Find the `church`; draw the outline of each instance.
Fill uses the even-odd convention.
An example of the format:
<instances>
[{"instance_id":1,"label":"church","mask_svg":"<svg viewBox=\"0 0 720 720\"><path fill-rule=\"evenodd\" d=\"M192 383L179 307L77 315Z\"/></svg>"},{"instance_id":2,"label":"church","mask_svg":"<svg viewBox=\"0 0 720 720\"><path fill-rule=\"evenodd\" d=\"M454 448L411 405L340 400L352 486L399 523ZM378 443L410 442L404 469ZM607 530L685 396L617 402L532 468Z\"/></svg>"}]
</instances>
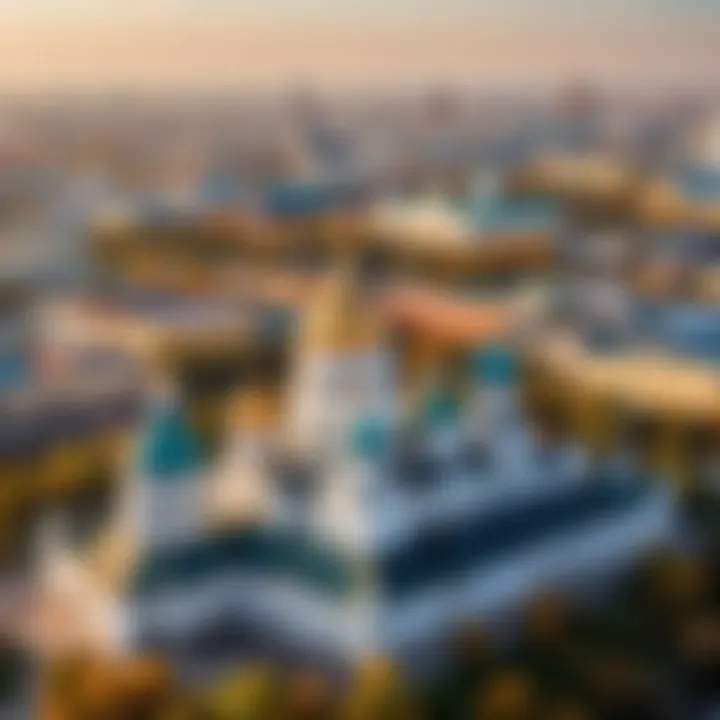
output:
<instances>
[{"instance_id":1,"label":"church","mask_svg":"<svg viewBox=\"0 0 720 720\"><path fill-rule=\"evenodd\" d=\"M522 371L511 346L478 346L471 358L472 385L461 398L438 381L408 403L389 336L353 268L344 265L326 277L298 322L288 383L280 392L257 386L241 391L229 414L224 441L218 453L209 454L191 428L181 393L163 378L156 381L112 522L96 547L81 557L62 544L62 531L57 529L43 556L43 583L47 596L62 596L73 611L78 638L110 652L191 647L220 622L250 628L265 641L348 666L366 654L385 652L408 659L437 642L468 616L497 617L511 613L532 595L548 588L596 588L643 552L667 539L673 528L673 506L666 487L649 481L630 457L609 458L601 470L576 443L545 446L523 413L520 389Z\"/></svg>"}]
</instances>

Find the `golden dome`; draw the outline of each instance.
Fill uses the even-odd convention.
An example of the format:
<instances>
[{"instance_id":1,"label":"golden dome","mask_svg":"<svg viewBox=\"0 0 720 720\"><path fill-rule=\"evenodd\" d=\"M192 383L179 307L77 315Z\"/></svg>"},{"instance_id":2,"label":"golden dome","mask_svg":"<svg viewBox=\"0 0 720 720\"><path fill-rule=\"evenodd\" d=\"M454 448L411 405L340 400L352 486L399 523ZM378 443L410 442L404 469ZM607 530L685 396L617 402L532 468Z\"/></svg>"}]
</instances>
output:
<instances>
[{"instance_id":1,"label":"golden dome","mask_svg":"<svg viewBox=\"0 0 720 720\"><path fill-rule=\"evenodd\" d=\"M299 333L300 348L336 352L359 352L380 346L383 342L384 334L384 325L378 312L371 307L363 296L358 286L354 271L350 264L343 264L325 278L310 303L300 324Z\"/></svg>"}]
</instances>

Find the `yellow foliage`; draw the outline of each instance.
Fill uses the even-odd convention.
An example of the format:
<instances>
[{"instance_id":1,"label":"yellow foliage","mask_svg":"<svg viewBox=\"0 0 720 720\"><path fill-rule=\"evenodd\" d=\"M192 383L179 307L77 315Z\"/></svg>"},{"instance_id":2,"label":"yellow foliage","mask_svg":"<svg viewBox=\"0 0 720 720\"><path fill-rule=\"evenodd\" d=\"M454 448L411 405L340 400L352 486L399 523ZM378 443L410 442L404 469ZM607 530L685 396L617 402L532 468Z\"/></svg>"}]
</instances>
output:
<instances>
[{"instance_id":1,"label":"yellow foliage","mask_svg":"<svg viewBox=\"0 0 720 720\"><path fill-rule=\"evenodd\" d=\"M276 717L280 707L280 687L275 673L269 666L259 664L232 672L211 688L204 698L203 709L212 720L270 720Z\"/></svg>"},{"instance_id":2,"label":"yellow foliage","mask_svg":"<svg viewBox=\"0 0 720 720\"><path fill-rule=\"evenodd\" d=\"M383 657L370 660L360 666L348 692L341 717L345 720L415 720L418 716L418 710L413 701L412 695L401 672L391 661Z\"/></svg>"}]
</instances>

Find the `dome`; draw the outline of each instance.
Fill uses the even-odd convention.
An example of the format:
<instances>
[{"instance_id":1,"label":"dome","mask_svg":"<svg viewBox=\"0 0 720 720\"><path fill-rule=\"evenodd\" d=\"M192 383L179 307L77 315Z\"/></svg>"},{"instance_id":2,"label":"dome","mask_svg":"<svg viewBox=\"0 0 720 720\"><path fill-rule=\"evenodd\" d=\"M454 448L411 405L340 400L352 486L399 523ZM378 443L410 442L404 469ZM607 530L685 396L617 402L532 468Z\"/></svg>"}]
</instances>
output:
<instances>
[{"instance_id":1,"label":"dome","mask_svg":"<svg viewBox=\"0 0 720 720\"><path fill-rule=\"evenodd\" d=\"M204 464L205 456L201 443L187 421L184 411L175 398L165 400L152 409L141 443L139 464L141 477L162 480L171 480L188 476L196 471Z\"/></svg>"},{"instance_id":2,"label":"dome","mask_svg":"<svg viewBox=\"0 0 720 720\"><path fill-rule=\"evenodd\" d=\"M372 418L366 418L358 422L353 430L351 440L351 448L355 456L365 459L378 459L387 455L390 445L390 429L387 423L381 420Z\"/></svg>"},{"instance_id":3,"label":"dome","mask_svg":"<svg viewBox=\"0 0 720 720\"><path fill-rule=\"evenodd\" d=\"M518 377L518 366L517 359L511 351L504 347L494 346L477 350L472 357L473 372L476 379L484 383L503 385L512 384Z\"/></svg>"},{"instance_id":4,"label":"dome","mask_svg":"<svg viewBox=\"0 0 720 720\"><path fill-rule=\"evenodd\" d=\"M460 413L459 404L456 398L448 392L443 390L437 390L428 397L426 405L426 418L429 425L435 427L453 425L457 423Z\"/></svg>"},{"instance_id":5,"label":"dome","mask_svg":"<svg viewBox=\"0 0 720 720\"><path fill-rule=\"evenodd\" d=\"M331 210L338 203L338 192L336 188L319 182L287 181L273 186L268 189L264 202L264 209L269 215L286 218L291 217L302 217L317 214Z\"/></svg>"},{"instance_id":6,"label":"dome","mask_svg":"<svg viewBox=\"0 0 720 720\"><path fill-rule=\"evenodd\" d=\"M412 201L395 201L381 205L374 214L374 225L382 235L399 242L421 243L430 245L457 244L466 243L472 234L472 227L462 213L454 206L442 198L427 197Z\"/></svg>"}]
</instances>

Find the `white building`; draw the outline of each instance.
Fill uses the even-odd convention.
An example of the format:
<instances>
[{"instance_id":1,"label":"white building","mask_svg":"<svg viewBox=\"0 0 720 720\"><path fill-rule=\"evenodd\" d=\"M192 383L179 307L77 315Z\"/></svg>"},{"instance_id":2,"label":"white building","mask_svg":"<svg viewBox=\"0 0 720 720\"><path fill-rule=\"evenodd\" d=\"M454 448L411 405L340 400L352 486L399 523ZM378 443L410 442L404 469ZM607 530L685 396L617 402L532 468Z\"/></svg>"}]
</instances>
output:
<instances>
[{"instance_id":1,"label":"white building","mask_svg":"<svg viewBox=\"0 0 720 720\"><path fill-rule=\"evenodd\" d=\"M378 649L409 657L415 648L439 640L457 621L475 613L490 616L506 613L545 586L585 584L608 574L672 531L672 504L663 489L619 470L611 477L591 477L577 448L540 449L523 420L517 394L518 368L508 349L480 348L472 364L477 383L466 413L453 398L438 388L410 429L395 411L396 388L392 357L376 319L348 273L332 277L301 325L286 410L274 425L257 389L243 404L242 420L229 433L226 450L212 467L207 466L183 417L183 407L170 395L157 400L142 434L141 452L127 489L127 505L115 537L124 538L126 571L104 596L96 579L85 578L76 605L103 604L123 632L105 633L109 642L188 648L219 622L248 628L268 646L290 647L345 663ZM241 512L227 512L217 526L218 511L236 504Z\"/></svg>"}]
</instances>

